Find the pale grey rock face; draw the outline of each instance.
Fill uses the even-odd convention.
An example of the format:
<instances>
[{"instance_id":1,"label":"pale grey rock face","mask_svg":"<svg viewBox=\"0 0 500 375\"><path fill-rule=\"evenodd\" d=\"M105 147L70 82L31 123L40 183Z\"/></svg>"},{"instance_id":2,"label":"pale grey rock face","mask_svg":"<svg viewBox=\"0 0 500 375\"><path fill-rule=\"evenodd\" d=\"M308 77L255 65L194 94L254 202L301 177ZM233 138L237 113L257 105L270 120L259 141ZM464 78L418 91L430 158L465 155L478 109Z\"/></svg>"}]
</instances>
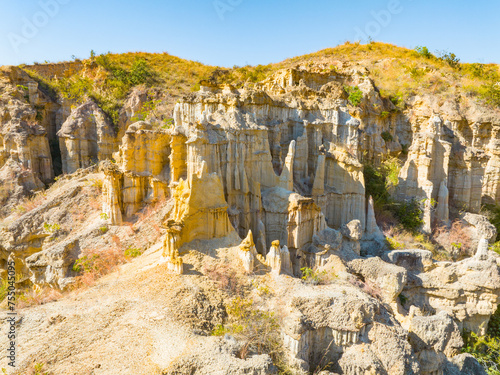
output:
<instances>
[{"instance_id":1,"label":"pale grey rock face","mask_svg":"<svg viewBox=\"0 0 500 375\"><path fill-rule=\"evenodd\" d=\"M443 375L487 375L487 373L484 369L473 356L467 353L466 353L455 356L447 362L445 366L443 371Z\"/></svg>"},{"instance_id":2,"label":"pale grey rock face","mask_svg":"<svg viewBox=\"0 0 500 375\"><path fill-rule=\"evenodd\" d=\"M454 263L446 262L437 262L432 269L426 272L409 272L407 285L402 293L411 303L424 311L444 311L454 318L460 329L464 329L481 334L485 334L490 316L496 311L500 294L500 270L497 260L497 255L491 252L485 256L468 258L462 261Z\"/></svg>"},{"instance_id":3,"label":"pale grey rock face","mask_svg":"<svg viewBox=\"0 0 500 375\"><path fill-rule=\"evenodd\" d=\"M78 258L81 251L78 240L70 240L32 255L26 259L26 265L30 273L30 280L33 284L41 286L50 286L58 289L65 290L72 282L73 278L76 274L71 267Z\"/></svg>"},{"instance_id":4,"label":"pale grey rock face","mask_svg":"<svg viewBox=\"0 0 500 375\"><path fill-rule=\"evenodd\" d=\"M203 375L219 374L224 375L243 375L247 374L262 375L277 375L278 372L271 359L268 355L253 355L246 359L239 359L236 355L241 348L241 344L228 335L223 338L209 338L206 343L199 343L197 348L190 355L181 357L171 366L162 373L172 375L191 373Z\"/></svg>"},{"instance_id":5,"label":"pale grey rock face","mask_svg":"<svg viewBox=\"0 0 500 375\"><path fill-rule=\"evenodd\" d=\"M365 241L382 241L386 239L384 235L378 226L376 221L374 209L374 202L372 197L370 196L368 200L368 205L366 221L365 232L363 239Z\"/></svg>"},{"instance_id":6,"label":"pale grey rock face","mask_svg":"<svg viewBox=\"0 0 500 375\"><path fill-rule=\"evenodd\" d=\"M358 220L354 220L342 226L341 231L344 236L351 240L355 241L359 241L361 238L363 233L362 230L362 226L360 221Z\"/></svg>"},{"instance_id":7,"label":"pale grey rock face","mask_svg":"<svg viewBox=\"0 0 500 375\"><path fill-rule=\"evenodd\" d=\"M427 250L417 249L410 249L408 250L396 250L384 253L382 259L390 263L403 267L409 271L419 272L423 272L427 270L433 266L433 257L431 252Z\"/></svg>"},{"instance_id":8,"label":"pale grey rock face","mask_svg":"<svg viewBox=\"0 0 500 375\"><path fill-rule=\"evenodd\" d=\"M407 281L407 271L402 267L387 263L377 257L371 257L364 259L361 258L352 260L348 264L349 269L354 273L362 275L365 280L376 286L384 302L391 304L395 304L397 298L403 289Z\"/></svg>"},{"instance_id":9,"label":"pale grey rock face","mask_svg":"<svg viewBox=\"0 0 500 375\"><path fill-rule=\"evenodd\" d=\"M463 341L458 326L446 312L443 311L438 314L431 316L416 316L412 318L409 330L409 341L412 347L417 354L423 351L433 351L438 354L442 353L447 357L451 358L458 354L463 345Z\"/></svg>"},{"instance_id":10,"label":"pale grey rock face","mask_svg":"<svg viewBox=\"0 0 500 375\"><path fill-rule=\"evenodd\" d=\"M406 333L388 311L376 300L352 286L333 286L324 288L319 291L304 287L299 293L301 297L293 297L288 305L289 315L284 324L284 344L289 354L291 362L302 371L312 371L319 366L331 363L331 371L348 374L370 369L380 371L377 373L406 374L419 374L419 365L414 356L410 345L406 339Z\"/></svg>"},{"instance_id":11,"label":"pale grey rock face","mask_svg":"<svg viewBox=\"0 0 500 375\"><path fill-rule=\"evenodd\" d=\"M85 103L75 108L63 124L57 134L59 138L62 158L62 168L64 173L70 174L81 168L85 168L97 163L101 160L110 159L117 146L116 134L112 124L103 111L93 102L89 100Z\"/></svg>"},{"instance_id":12,"label":"pale grey rock face","mask_svg":"<svg viewBox=\"0 0 500 375\"><path fill-rule=\"evenodd\" d=\"M463 220L472 226L472 236L474 241L477 242L483 238L487 239L489 243L493 243L496 241L497 233L495 226L491 224L485 216L471 213L467 213L463 216Z\"/></svg>"}]
</instances>

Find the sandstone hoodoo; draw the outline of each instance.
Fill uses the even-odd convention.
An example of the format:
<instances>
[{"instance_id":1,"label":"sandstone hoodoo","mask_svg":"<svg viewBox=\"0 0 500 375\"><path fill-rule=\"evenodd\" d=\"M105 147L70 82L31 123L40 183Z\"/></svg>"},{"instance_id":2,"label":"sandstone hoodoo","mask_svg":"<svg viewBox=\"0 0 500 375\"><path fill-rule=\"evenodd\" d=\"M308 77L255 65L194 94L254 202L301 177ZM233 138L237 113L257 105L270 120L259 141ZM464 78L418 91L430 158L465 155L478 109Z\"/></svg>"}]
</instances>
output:
<instances>
[{"instance_id":1,"label":"sandstone hoodoo","mask_svg":"<svg viewBox=\"0 0 500 375\"><path fill-rule=\"evenodd\" d=\"M4 280L9 262L15 262L19 317L18 358L20 371L30 371L40 364L53 374L122 373L169 374L484 374L485 359L478 354L478 339L488 351L497 343L500 295L500 246L496 242L500 208L499 107L463 93L431 93L420 87L402 97L388 94L383 69L399 59L420 61L417 53L391 46L400 58L354 60L342 55L342 48L365 49L364 45L347 45L334 52L307 56L269 66L263 76L236 80L240 71L212 68L192 91L179 93L176 103L158 78L131 86L114 107L93 91L117 70L110 54L72 65L0 67L0 167L1 195L0 258ZM451 81L468 70L465 64L459 73L436 58L434 68ZM94 82L81 97L69 89L78 78ZM99 321L94 328L78 326L92 317ZM367 52L389 47L373 42ZM95 350L97 344L109 347L104 354ZM144 63L157 61L153 54ZM498 362L500 352L489 359ZM7 328L7 309L2 330Z\"/></svg>"}]
</instances>

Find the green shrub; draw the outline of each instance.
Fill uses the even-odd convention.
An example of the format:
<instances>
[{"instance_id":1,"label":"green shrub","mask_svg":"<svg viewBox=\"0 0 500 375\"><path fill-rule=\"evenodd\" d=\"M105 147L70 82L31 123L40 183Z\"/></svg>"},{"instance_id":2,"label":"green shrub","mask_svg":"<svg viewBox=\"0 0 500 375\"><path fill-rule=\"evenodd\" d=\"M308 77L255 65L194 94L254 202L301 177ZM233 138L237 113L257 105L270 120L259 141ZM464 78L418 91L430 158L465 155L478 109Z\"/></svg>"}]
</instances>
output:
<instances>
[{"instance_id":1,"label":"green shrub","mask_svg":"<svg viewBox=\"0 0 500 375\"><path fill-rule=\"evenodd\" d=\"M43 225L45 232L49 233L53 233L61 229L61 226L58 224L57 223L53 224L44 223Z\"/></svg>"},{"instance_id":2,"label":"green shrub","mask_svg":"<svg viewBox=\"0 0 500 375\"><path fill-rule=\"evenodd\" d=\"M387 119L389 117L390 113L391 112L384 111L382 113L381 111L380 118L383 119Z\"/></svg>"},{"instance_id":3,"label":"green shrub","mask_svg":"<svg viewBox=\"0 0 500 375\"><path fill-rule=\"evenodd\" d=\"M488 324L488 327L487 334L491 336L492 337L500 338L500 308L497 308L496 312L492 315Z\"/></svg>"},{"instance_id":4,"label":"green shrub","mask_svg":"<svg viewBox=\"0 0 500 375\"><path fill-rule=\"evenodd\" d=\"M142 256L142 250L137 248L133 248L131 247L127 249L124 254L125 256L126 257L131 258L135 258L140 256L141 254Z\"/></svg>"},{"instance_id":5,"label":"green shrub","mask_svg":"<svg viewBox=\"0 0 500 375\"><path fill-rule=\"evenodd\" d=\"M484 368L489 375L500 375L500 340L496 337L487 336L481 337L473 333L464 333L464 346L462 350L464 352L473 355Z\"/></svg>"},{"instance_id":6,"label":"green shrub","mask_svg":"<svg viewBox=\"0 0 500 375\"><path fill-rule=\"evenodd\" d=\"M496 241L500 241L500 205L496 204L486 204L482 206L481 210L481 214L487 217L491 224L492 224L496 227L497 231L497 236Z\"/></svg>"},{"instance_id":7,"label":"green shrub","mask_svg":"<svg viewBox=\"0 0 500 375\"><path fill-rule=\"evenodd\" d=\"M417 46L415 49L419 56L421 56L425 58L429 58L433 57L429 50L426 46Z\"/></svg>"},{"instance_id":8,"label":"green shrub","mask_svg":"<svg viewBox=\"0 0 500 375\"><path fill-rule=\"evenodd\" d=\"M401 162L396 158L386 159L380 166L375 166L371 164L364 164L364 173L366 193L367 196L372 196L376 205L380 207L392 203L390 193L390 189L397 186L399 182L399 174L401 166Z\"/></svg>"},{"instance_id":9,"label":"green shrub","mask_svg":"<svg viewBox=\"0 0 500 375\"><path fill-rule=\"evenodd\" d=\"M397 218L403 227L407 230L414 233L420 229L423 224L423 212L421 208L421 203L414 199L400 203L394 205L394 212Z\"/></svg>"},{"instance_id":10,"label":"green shrub","mask_svg":"<svg viewBox=\"0 0 500 375\"><path fill-rule=\"evenodd\" d=\"M386 185L386 177L381 169L370 164L364 164L364 173L366 193L367 196L372 196L374 200L375 204L380 206L384 205L388 203L390 199L390 195Z\"/></svg>"},{"instance_id":11,"label":"green shrub","mask_svg":"<svg viewBox=\"0 0 500 375\"><path fill-rule=\"evenodd\" d=\"M389 142L393 141L393 136L389 133L391 132L385 131L381 133L381 136L382 138L386 143ZM384 112L387 113L389 112Z\"/></svg>"},{"instance_id":12,"label":"green shrub","mask_svg":"<svg viewBox=\"0 0 500 375\"><path fill-rule=\"evenodd\" d=\"M389 249L392 250L400 250L405 248L405 246L403 243L399 242L393 238L391 237L386 237L386 241Z\"/></svg>"},{"instance_id":13,"label":"green shrub","mask_svg":"<svg viewBox=\"0 0 500 375\"><path fill-rule=\"evenodd\" d=\"M399 175L401 168L401 163L399 159L395 158L390 158L383 162L381 167L383 172L386 177L386 187L390 188L391 187L396 187L399 183Z\"/></svg>"},{"instance_id":14,"label":"green shrub","mask_svg":"<svg viewBox=\"0 0 500 375\"><path fill-rule=\"evenodd\" d=\"M443 52L440 57L440 59L447 63L449 65L453 68L457 68L460 67L460 60L454 53L444 52Z\"/></svg>"},{"instance_id":15,"label":"green shrub","mask_svg":"<svg viewBox=\"0 0 500 375\"><path fill-rule=\"evenodd\" d=\"M359 106L363 98L363 94L361 90L360 90L358 86L350 87L351 86L346 86L345 88L348 94L348 101L354 106Z\"/></svg>"},{"instance_id":16,"label":"green shrub","mask_svg":"<svg viewBox=\"0 0 500 375\"><path fill-rule=\"evenodd\" d=\"M145 84L153 78L153 73L145 59L140 58L135 60L129 72L128 79L131 85L136 85Z\"/></svg>"},{"instance_id":17,"label":"green shrub","mask_svg":"<svg viewBox=\"0 0 500 375\"><path fill-rule=\"evenodd\" d=\"M399 184L399 174L401 166L401 162L396 158L392 158L385 161L378 167L368 164L364 164L364 172L366 195L373 197L376 209L390 211L397 219L403 228L413 234L415 234L423 224L423 212L421 207L422 203L414 200L399 202L394 200L391 196L391 189L393 189Z\"/></svg>"},{"instance_id":18,"label":"green shrub","mask_svg":"<svg viewBox=\"0 0 500 375\"><path fill-rule=\"evenodd\" d=\"M480 97L485 100L488 104L495 106L500 106L500 82L492 82L481 86L479 92Z\"/></svg>"}]
</instances>

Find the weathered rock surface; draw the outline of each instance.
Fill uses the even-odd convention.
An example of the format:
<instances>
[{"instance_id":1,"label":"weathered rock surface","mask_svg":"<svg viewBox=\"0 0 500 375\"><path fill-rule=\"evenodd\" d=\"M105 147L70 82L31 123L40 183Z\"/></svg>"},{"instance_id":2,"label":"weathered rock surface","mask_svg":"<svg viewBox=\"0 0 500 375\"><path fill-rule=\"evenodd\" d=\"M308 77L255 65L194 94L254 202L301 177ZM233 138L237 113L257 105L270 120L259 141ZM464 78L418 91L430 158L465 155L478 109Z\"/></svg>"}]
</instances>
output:
<instances>
[{"instance_id":1,"label":"weathered rock surface","mask_svg":"<svg viewBox=\"0 0 500 375\"><path fill-rule=\"evenodd\" d=\"M60 146L62 158L62 169L64 173L70 174L81 168L87 168L93 164L97 164L100 160L110 159L116 146L115 130L105 114L95 103L90 100L75 108L63 124L57 134L60 140Z\"/></svg>"},{"instance_id":2,"label":"weathered rock surface","mask_svg":"<svg viewBox=\"0 0 500 375\"><path fill-rule=\"evenodd\" d=\"M466 354L461 354L454 357L447 363L443 371L443 375L456 375L460 374L467 375L486 375L487 373L485 370L472 355L465 353Z\"/></svg>"},{"instance_id":3,"label":"weathered rock surface","mask_svg":"<svg viewBox=\"0 0 500 375\"><path fill-rule=\"evenodd\" d=\"M419 365L406 338L406 333L383 306L379 302L351 286L331 287L321 291L312 289L292 290L296 295L289 301L290 315L285 324L284 343L296 366L304 371L312 370L330 363L333 371L348 374L362 374L366 371L378 371L378 373L405 374L419 374Z\"/></svg>"},{"instance_id":4,"label":"weathered rock surface","mask_svg":"<svg viewBox=\"0 0 500 375\"><path fill-rule=\"evenodd\" d=\"M421 366L421 372L424 374L441 373L446 366L447 358L451 358L458 354L463 345L463 341L458 327L451 317L443 311L437 315L431 316L417 316L412 319L409 330L409 341L412 347L415 352Z\"/></svg>"},{"instance_id":5,"label":"weathered rock surface","mask_svg":"<svg viewBox=\"0 0 500 375\"><path fill-rule=\"evenodd\" d=\"M490 316L496 311L500 294L499 284L500 280L500 269L497 261L498 257L495 253L486 251L486 256L481 258L473 257L456 263L440 262L435 263L434 268L426 272L410 271L408 275L408 282L403 292L404 296L410 300L410 304L418 307L424 311L445 311L455 319L460 329L464 329L481 334L485 333Z\"/></svg>"},{"instance_id":6,"label":"weathered rock surface","mask_svg":"<svg viewBox=\"0 0 500 375\"><path fill-rule=\"evenodd\" d=\"M185 96L174 108L175 126L164 125L154 113L142 114L149 93L143 89L133 89L115 126L92 100L71 109L68 100L52 101L37 84L17 67L0 70L0 178L8 197L2 201L10 209L14 201L33 190L41 189L53 180L58 156L65 175L99 162L103 177L102 205L94 196L94 210L67 213L73 200L80 204L85 187L91 184L83 170L67 178L76 180L67 189L56 192L38 207L8 223L0 232L1 265L14 258L21 284L65 289L75 276L71 267L84 247L105 247L112 241L120 244L124 221L130 220L130 231L136 232L135 217L145 205L166 201L156 219L162 226L156 235L163 235L160 258L142 268L147 270L162 262L162 275L199 286L203 256L215 256L219 248L207 248L193 256L199 241L238 239L229 256L249 277L274 279L279 290L271 303L286 306L283 340L290 362L299 372L313 371L326 359L333 371L346 374L453 374L480 373L477 362L465 355L456 355L462 344L458 330L465 329L484 334L491 315L497 310L500 293L500 257L488 251L488 242L496 239L496 230L479 212L482 203L498 202L500 175L498 118L483 116L476 106L468 110L452 103L438 105L427 97L412 97L407 110L383 120L381 111L394 109L380 94L364 69L335 72L327 70L285 69L257 84L247 84L241 89L203 85L200 92ZM400 155L404 145L409 147L396 192L400 199L416 198L424 203L424 233L450 223L450 212L470 211L461 216L478 247L477 255L459 262L434 262L430 251L406 250L386 252L385 237L377 225L373 199L366 197L362 163ZM185 332L197 345L169 357L163 373L216 373L223 362L225 373L276 373L269 355L235 358L241 345L230 337L201 339ZM315 283L327 272L335 280L328 285L306 285L299 279L304 271L317 273ZM343 84L356 84L364 94L358 109L349 104ZM74 217L83 215L84 229L73 232ZM208 315L201 305L195 305L200 316Z\"/></svg>"}]
</instances>

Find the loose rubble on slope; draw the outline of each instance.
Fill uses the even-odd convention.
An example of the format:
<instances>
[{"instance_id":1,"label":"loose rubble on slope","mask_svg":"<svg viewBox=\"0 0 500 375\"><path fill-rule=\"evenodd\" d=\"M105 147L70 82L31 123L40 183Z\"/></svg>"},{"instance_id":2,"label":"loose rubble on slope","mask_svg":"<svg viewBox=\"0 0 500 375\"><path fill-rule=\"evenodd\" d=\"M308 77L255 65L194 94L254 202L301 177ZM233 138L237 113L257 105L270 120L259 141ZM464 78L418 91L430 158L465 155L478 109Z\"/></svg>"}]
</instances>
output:
<instances>
[{"instance_id":1,"label":"loose rubble on slope","mask_svg":"<svg viewBox=\"0 0 500 375\"><path fill-rule=\"evenodd\" d=\"M358 67L331 72L299 68L282 70L262 82L237 89L228 85L221 87L205 83L198 92L186 96L174 109L175 126L163 127L144 121L131 121L145 100L142 92L133 90L116 129L101 109L91 99L69 111L67 104L53 101L19 68L2 68L0 79L0 178L12 184L12 194L4 200L5 207L12 208L26 191L41 190L54 179L56 157L65 176L48 190L43 204L26 213L2 211L7 218L0 230L0 250L2 266L15 259L21 285L69 289L78 273L72 267L85 248L107 246L110 236L122 237L127 229L141 233L145 241L155 224L133 225L132 220L148 205L161 201L161 208L153 219L161 227L156 235L161 248L154 263L178 279L196 283L208 258L227 259L247 277L271 281L275 293L264 308L281 311L280 333L286 360L293 373L314 373L322 363L333 374L459 374L482 373L474 359L461 353L463 329L484 335L490 318L497 310L500 294L500 256L487 248L496 237L496 229L479 213L482 202L498 202L500 178L497 146L500 118L458 101L439 104L426 97L414 97L409 110L383 118L379 114L395 107L382 99L366 71ZM376 222L373 198L366 196L363 163L368 158L374 162L401 152L403 144L409 148L395 195L402 199L426 199L423 231L429 234L436 225L450 225L450 217L460 213L472 230L478 253L458 262L435 261L429 251L418 249L391 250ZM251 353L245 362L235 358L237 343L228 336L213 356L229 366L222 373L272 374L277 371L268 355ZM214 338L197 337L198 350L191 350L171 366L162 368L163 374L215 373L214 362L204 355ZM358 109L348 103L344 84L357 84L365 96ZM84 212L93 179L103 180L98 206ZM306 270L335 276L326 286L300 280ZM81 202L81 223L68 216L73 202ZM390 132L391 141L383 141L382 132ZM26 99L17 85L27 85ZM380 113L368 110L376 103Z\"/></svg>"}]
</instances>

